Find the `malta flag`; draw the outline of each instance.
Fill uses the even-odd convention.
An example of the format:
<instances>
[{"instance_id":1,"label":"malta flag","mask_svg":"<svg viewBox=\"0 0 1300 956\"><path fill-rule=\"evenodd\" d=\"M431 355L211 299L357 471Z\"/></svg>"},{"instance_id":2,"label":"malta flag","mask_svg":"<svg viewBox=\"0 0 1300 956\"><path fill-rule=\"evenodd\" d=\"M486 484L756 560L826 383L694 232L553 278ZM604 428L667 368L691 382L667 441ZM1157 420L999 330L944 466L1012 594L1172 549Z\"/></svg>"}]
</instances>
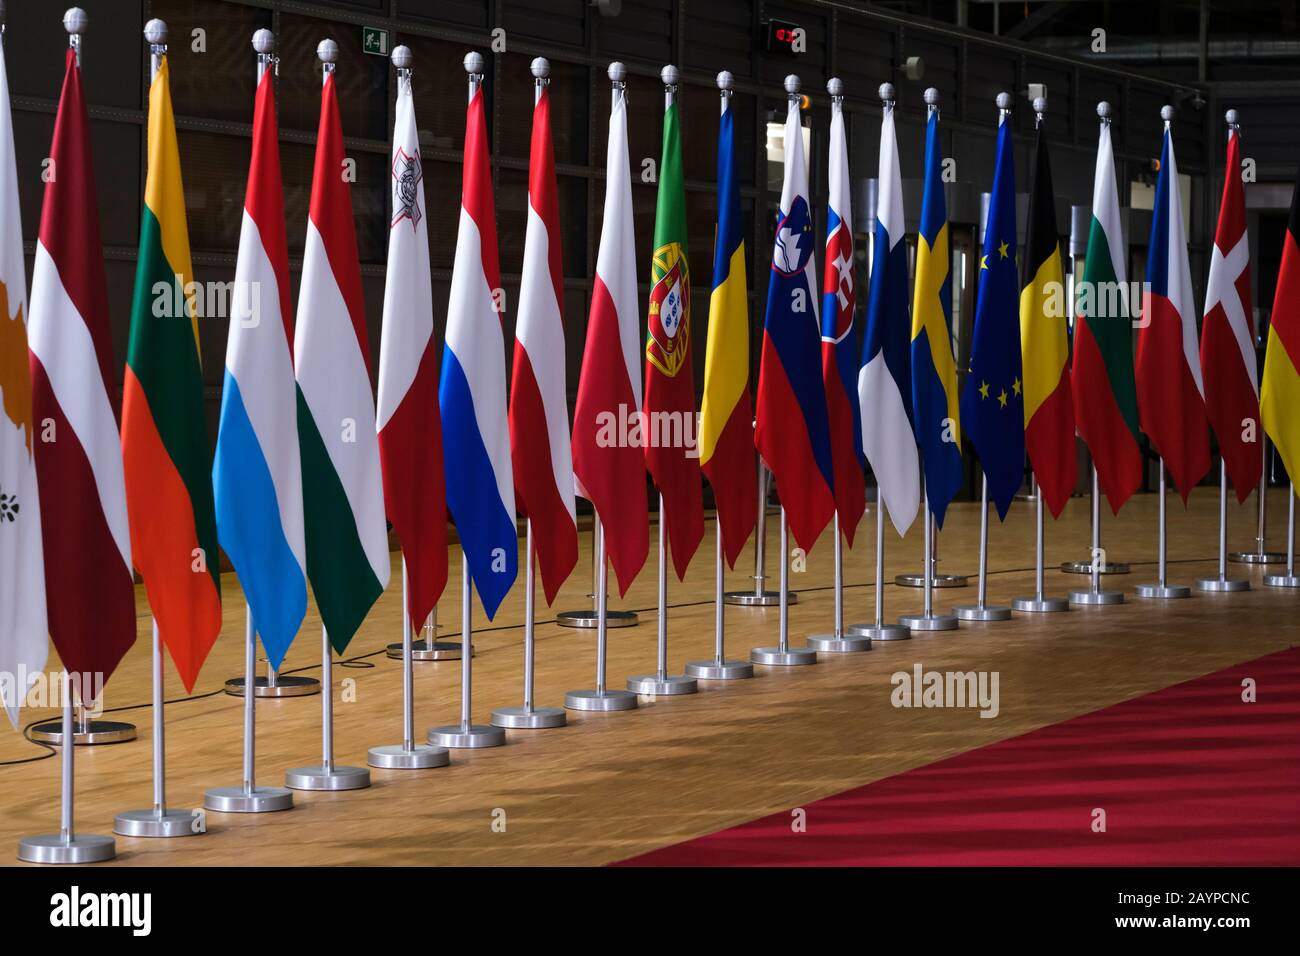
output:
<instances>
[{"instance_id":1,"label":"malta flag","mask_svg":"<svg viewBox=\"0 0 1300 956\"><path fill-rule=\"evenodd\" d=\"M854 329L856 294L848 161L844 120L840 102L832 105L829 153L827 231L822 289L821 340L822 371L832 448L834 496L841 530L851 548L856 527L865 509L864 457L857 383L859 351Z\"/></svg>"},{"instance_id":2,"label":"malta flag","mask_svg":"<svg viewBox=\"0 0 1300 956\"><path fill-rule=\"evenodd\" d=\"M699 443L701 469L712 488L727 566L733 567L756 523L757 482L753 438L753 416L749 385L750 349L745 250L734 142L734 121L730 95L722 98L718 151L717 197L718 205L705 359Z\"/></svg>"},{"instance_id":3,"label":"malta flag","mask_svg":"<svg viewBox=\"0 0 1300 956\"><path fill-rule=\"evenodd\" d=\"M17 729L19 710L32 683L45 667L48 654L48 631L39 498L34 445L37 440L32 405L32 384L28 356L26 285L12 123L6 65L0 49L0 676L0 694L11 721Z\"/></svg>"},{"instance_id":4,"label":"malta flag","mask_svg":"<svg viewBox=\"0 0 1300 956\"><path fill-rule=\"evenodd\" d=\"M213 478L218 540L234 566L271 666L278 669L301 624L306 610L306 567L302 478L297 419L299 395L293 368L289 274L272 70L267 70L258 84L253 122L252 153L239 242Z\"/></svg>"},{"instance_id":5,"label":"malta flag","mask_svg":"<svg viewBox=\"0 0 1300 956\"><path fill-rule=\"evenodd\" d=\"M196 307L185 291L193 281L178 149L170 92L168 58L163 55L150 88L147 175L125 375L121 438L133 558L144 582L158 632L172 658L187 692L191 692L201 667L221 629L219 563Z\"/></svg>"},{"instance_id":6,"label":"malta flag","mask_svg":"<svg viewBox=\"0 0 1300 956\"><path fill-rule=\"evenodd\" d=\"M433 333L433 309L428 232L422 166L410 80L399 79L390 175L392 201L378 381L377 428L387 515L400 541L406 569L406 597L409 620L416 628L427 619L444 589L447 577L447 526L442 435L438 403L438 368Z\"/></svg>"},{"instance_id":7,"label":"malta flag","mask_svg":"<svg viewBox=\"0 0 1300 956\"><path fill-rule=\"evenodd\" d=\"M1059 517L1077 482L1077 458L1075 450L1075 426L1069 371L1068 305L1065 299L1063 273L1055 215L1055 198L1044 132L1041 122L1036 134L1033 178L1030 191L1026 246L1022 253L1020 301L1020 340L1022 356L1025 446L1045 501L1054 518Z\"/></svg>"},{"instance_id":8,"label":"malta flag","mask_svg":"<svg viewBox=\"0 0 1300 956\"><path fill-rule=\"evenodd\" d=\"M1165 464L1185 503L1191 489L1210 469L1208 434L1185 230L1179 193L1178 176L1171 134L1166 125L1156 190L1148 254L1142 328L1139 334L1136 364L1136 379L1141 426Z\"/></svg>"},{"instance_id":9,"label":"malta flag","mask_svg":"<svg viewBox=\"0 0 1300 956\"><path fill-rule=\"evenodd\" d=\"M528 209L508 415L517 508L532 522L534 549L548 606L577 563L578 551L573 470L567 402L567 384L562 299L563 275L557 187L551 131L549 87L544 85L537 90L531 140Z\"/></svg>"},{"instance_id":10,"label":"malta flag","mask_svg":"<svg viewBox=\"0 0 1300 956\"><path fill-rule=\"evenodd\" d=\"M645 464L663 497L665 518L674 567L680 581L704 535L702 485L697 446L687 447L694 438L696 418L693 367L690 278L687 248L687 227L678 104L675 98L666 105L656 213L650 299L647 318L646 371L643 424L646 431Z\"/></svg>"},{"instance_id":11,"label":"malta flag","mask_svg":"<svg viewBox=\"0 0 1300 956\"><path fill-rule=\"evenodd\" d=\"M390 565L361 279L349 185L341 175L345 154L333 72L324 81L294 343L295 370L299 389L298 426L302 466L307 572L331 645L342 654L369 610L389 582Z\"/></svg>"},{"instance_id":12,"label":"malta flag","mask_svg":"<svg viewBox=\"0 0 1300 956\"><path fill-rule=\"evenodd\" d=\"M1300 177L1294 189L1287 230L1285 234L1278 280L1269 330L1261 393L1261 417L1263 426L1283 460L1287 473L1293 476L1300 475L1300 383Z\"/></svg>"},{"instance_id":13,"label":"malta flag","mask_svg":"<svg viewBox=\"0 0 1300 956\"><path fill-rule=\"evenodd\" d=\"M821 337L813 257L815 241L810 209L799 100L789 100L784 135L784 179L774 243L765 317L757 397L755 440L760 455L776 478L780 500L796 543L808 553L835 511L833 455L821 361Z\"/></svg>"},{"instance_id":14,"label":"malta flag","mask_svg":"<svg viewBox=\"0 0 1300 956\"><path fill-rule=\"evenodd\" d=\"M49 631L66 671L109 677L136 638L134 588L120 437L109 393L112 347L87 114L75 52L70 49L49 157L58 174L47 181L34 265L28 334L32 388L32 421L42 423L34 441L42 528Z\"/></svg>"},{"instance_id":15,"label":"malta flag","mask_svg":"<svg viewBox=\"0 0 1300 956\"><path fill-rule=\"evenodd\" d=\"M453 464L446 475L447 499L474 584L488 618L492 619L517 576L518 542L506 397L506 376L497 239L482 89L476 89L467 107L462 200L449 303L439 391L445 459Z\"/></svg>"},{"instance_id":16,"label":"malta flag","mask_svg":"<svg viewBox=\"0 0 1300 956\"><path fill-rule=\"evenodd\" d=\"M1200 361L1204 379L1205 407L1231 482L1241 503L1259 483L1263 462L1259 437L1259 399L1251 293L1251 280L1238 129L1229 131L1225 169L1225 179L1206 292L1206 303L1200 343Z\"/></svg>"},{"instance_id":17,"label":"malta flag","mask_svg":"<svg viewBox=\"0 0 1300 956\"><path fill-rule=\"evenodd\" d=\"M573 463L579 493L590 500L603 525L607 553L616 573L620 596L624 595L646 560L649 543L645 471L640 428L623 426L638 418L641 396L638 298L625 95L613 92L607 152L606 194L597 265L573 425Z\"/></svg>"}]
</instances>

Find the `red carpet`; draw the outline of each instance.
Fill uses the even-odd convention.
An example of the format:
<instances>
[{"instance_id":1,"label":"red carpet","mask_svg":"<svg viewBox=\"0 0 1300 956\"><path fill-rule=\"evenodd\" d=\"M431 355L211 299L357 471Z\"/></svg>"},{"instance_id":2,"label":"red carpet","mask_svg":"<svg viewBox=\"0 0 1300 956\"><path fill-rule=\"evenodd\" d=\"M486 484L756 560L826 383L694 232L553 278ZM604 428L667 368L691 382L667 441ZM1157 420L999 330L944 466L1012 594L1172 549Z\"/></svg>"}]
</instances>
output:
<instances>
[{"instance_id":1,"label":"red carpet","mask_svg":"<svg viewBox=\"0 0 1300 956\"><path fill-rule=\"evenodd\" d=\"M937 866L1113 865L1120 866L1247 866L1300 864L1300 647L1277 653L808 804L806 833L793 833L788 811L627 860L617 865L692 866L750 865ZM1092 832L1093 808L1106 810L1106 833ZM1242 702L1244 677L1256 680L1256 703Z\"/></svg>"}]
</instances>

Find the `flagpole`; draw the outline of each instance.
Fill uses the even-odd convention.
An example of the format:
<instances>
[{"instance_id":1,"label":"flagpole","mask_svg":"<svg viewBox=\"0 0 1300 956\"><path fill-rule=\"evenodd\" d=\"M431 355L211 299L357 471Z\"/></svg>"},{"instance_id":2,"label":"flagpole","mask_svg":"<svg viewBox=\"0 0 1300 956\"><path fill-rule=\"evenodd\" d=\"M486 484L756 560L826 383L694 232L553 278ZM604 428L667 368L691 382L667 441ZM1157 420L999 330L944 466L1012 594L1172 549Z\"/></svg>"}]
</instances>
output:
<instances>
[{"instance_id":1,"label":"flagpole","mask_svg":"<svg viewBox=\"0 0 1300 956\"><path fill-rule=\"evenodd\" d=\"M788 526L786 509L782 504L780 511L780 530L779 535L781 559L779 578L779 620L778 643L775 647L757 647L751 650L750 663L771 666L788 666L809 665L818 663L817 650L810 647L792 648L789 643L789 602L786 598L788 591L789 553ZM787 92L790 86L787 78Z\"/></svg>"},{"instance_id":2,"label":"flagpole","mask_svg":"<svg viewBox=\"0 0 1300 956\"><path fill-rule=\"evenodd\" d=\"M691 661L686 664L685 672L688 676L705 680L727 680L753 678L753 666L749 661L726 660L724 645L725 608L724 581L724 554L721 519L715 514L715 656L710 660Z\"/></svg>"},{"instance_id":3,"label":"flagpole","mask_svg":"<svg viewBox=\"0 0 1300 956\"><path fill-rule=\"evenodd\" d=\"M868 638L874 641L893 641L911 639L911 629L904 624L887 624L884 619L884 606L885 514L886 506L877 484L876 563L874 588L875 592L875 616L873 624L856 624L848 626L847 633L852 636Z\"/></svg>"},{"instance_id":4,"label":"flagpole","mask_svg":"<svg viewBox=\"0 0 1300 956\"><path fill-rule=\"evenodd\" d=\"M725 592L724 599L727 604L748 607L761 607L779 604L779 594L775 591L765 589L766 545L766 516L770 485L770 472L759 457L757 464L758 490L756 522L754 588L749 590ZM731 73L719 73L719 86L725 81L728 85L722 88L725 96L730 96L732 80ZM798 593L792 593L787 596L790 603L798 603Z\"/></svg>"},{"instance_id":5,"label":"flagpole","mask_svg":"<svg viewBox=\"0 0 1300 956\"><path fill-rule=\"evenodd\" d=\"M1266 575L1263 582L1266 586L1278 588L1300 588L1300 578L1295 573L1296 503L1295 485L1293 480L1289 485L1288 504L1288 520L1286 566L1286 573L1279 575Z\"/></svg>"},{"instance_id":6,"label":"flagpole","mask_svg":"<svg viewBox=\"0 0 1300 956\"><path fill-rule=\"evenodd\" d=\"M964 605L955 607L952 614L960 620L985 622L1003 621L1011 619L1011 609L1003 605L991 605L987 604L988 550L988 483L987 476L981 472L980 538L979 545L979 561L977 587L977 603L973 605Z\"/></svg>"},{"instance_id":7,"label":"flagpole","mask_svg":"<svg viewBox=\"0 0 1300 956\"><path fill-rule=\"evenodd\" d=\"M1124 603L1124 592L1113 590L1101 590L1100 583L1102 573L1128 573L1128 566L1111 564L1105 560L1100 541L1100 503L1099 476L1094 463L1091 472L1092 483L1090 496L1091 518L1091 561L1088 569L1090 573L1090 589L1071 592L1069 600L1072 605L1092 606L1099 605L1111 605ZM1112 570L1117 567L1123 567L1123 571ZM1070 570L1063 566L1062 571Z\"/></svg>"},{"instance_id":8,"label":"flagpole","mask_svg":"<svg viewBox=\"0 0 1300 956\"><path fill-rule=\"evenodd\" d=\"M1236 563L1265 564L1281 562L1286 557L1282 553L1266 551L1266 534L1268 471L1268 453L1269 443L1267 435L1264 435L1261 445L1263 464L1260 481L1257 491L1257 533L1256 540L1257 546L1256 551L1234 552L1229 555L1229 560Z\"/></svg>"},{"instance_id":9,"label":"flagpole","mask_svg":"<svg viewBox=\"0 0 1300 956\"><path fill-rule=\"evenodd\" d=\"M626 685L628 690L646 696L670 696L692 694L698 691L697 678L689 675L668 675L667 670L667 624L668 616L667 593L667 533L664 496L660 491L658 503L658 604L657 671L652 675L642 675L627 678ZM672 68L673 86L674 90L677 74L675 68L665 67L664 78L668 84L668 71Z\"/></svg>"},{"instance_id":10,"label":"flagpole","mask_svg":"<svg viewBox=\"0 0 1300 956\"><path fill-rule=\"evenodd\" d=\"M1218 573L1215 577L1199 579L1196 583L1196 590L1206 592L1237 592L1250 590L1250 583L1246 578L1227 578L1227 527L1228 479L1225 460L1221 457L1220 464L1218 566Z\"/></svg>"},{"instance_id":11,"label":"flagpole","mask_svg":"<svg viewBox=\"0 0 1300 956\"><path fill-rule=\"evenodd\" d=\"M611 690L606 687L607 606L607 560L604 534L599 515L594 514L593 529L597 568L596 598L597 602L597 643L596 684L594 689L569 691L565 696L565 708L582 711L611 712L635 709L638 705L637 694L627 690ZM619 96L623 86L624 69L621 63L611 64L609 72L614 84L615 97Z\"/></svg>"},{"instance_id":12,"label":"flagpole","mask_svg":"<svg viewBox=\"0 0 1300 956\"><path fill-rule=\"evenodd\" d=\"M923 610L921 614L903 615L898 622L912 630L933 631L957 629L958 619L951 615L935 614L933 607L933 589L937 586L932 575L927 575L923 583ZM935 539L935 522L929 503L927 483L922 475L924 553L923 562L925 568L933 569L933 554Z\"/></svg>"},{"instance_id":13,"label":"flagpole","mask_svg":"<svg viewBox=\"0 0 1300 956\"><path fill-rule=\"evenodd\" d=\"M556 623L560 626L583 629L590 629L598 627L598 590L599 570L595 542L594 525L593 528L592 551L592 590L589 596L593 599L591 609L559 612L556 616ZM639 625L639 616L635 611L613 610L606 607L606 627L630 627Z\"/></svg>"},{"instance_id":14,"label":"flagpole","mask_svg":"<svg viewBox=\"0 0 1300 956\"><path fill-rule=\"evenodd\" d=\"M1167 484L1165 462L1161 455L1159 466L1158 545L1158 579L1156 583L1138 585L1135 589L1135 595L1142 598L1161 599L1189 598L1191 592L1189 587L1182 585L1170 585L1167 581L1167 540L1166 517L1166 488Z\"/></svg>"}]
</instances>

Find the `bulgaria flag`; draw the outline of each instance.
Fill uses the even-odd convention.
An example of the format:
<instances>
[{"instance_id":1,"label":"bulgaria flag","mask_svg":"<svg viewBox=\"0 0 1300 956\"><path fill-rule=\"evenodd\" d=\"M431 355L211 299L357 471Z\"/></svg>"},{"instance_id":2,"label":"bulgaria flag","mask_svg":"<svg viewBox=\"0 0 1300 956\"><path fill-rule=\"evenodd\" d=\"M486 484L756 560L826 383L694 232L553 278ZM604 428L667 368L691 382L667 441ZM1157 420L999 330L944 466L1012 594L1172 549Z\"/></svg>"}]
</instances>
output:
<instances>
[{"instance_id":1,"label":"bulgaria flag","mask_svg":"<svg viewBox=\"0 0 1300 956\"><path fill-rule=\"evenodd\" d=\"M65 76L49 156L58 174L47 181L33 273L29 338L33 421L40 424L34 443L41 511L49 631L66 671L102 675L106 681L136 638L134 587L120 439L109 390L112 347L88 122L75 52L67 50Z\"/></svg>"},{"instance_id":2,"label":"bulgaria flag","mask_svg":"<svg viewBox=\"0 0 1300 956\"><path fill-rule=\"evenodd\" d=\"M625 95L619 90L613 91L607 151L606 193L596 272L574 418L572 446L578 492L590 500L603 525L607 551L617 577L620 596L624 595L646 560L649 544L644 460L637 428L622 429L622 423L634 421L641 404L639 317Z\"/></svg>"},{"instance_id":3,"label":"bulgaria flag","mask_svg":"<svg viewBox=\"0 0 1300 956\"><path fill-rule=\"evenodd\" d=\"M1101 489L1115 514L1141 484L1143 465L1140 440L1126 263L1126 246L1122 235L1109 121L1101 121L1092 204L1092 216L1085 261L1077 297L1071 389L1078 432L1091 453Z\"/></svg>"},{"instance_id":4,"label":"bulgaria flag","mask_svg":"<svg viewBox=\"0 0 1300 956\"><path fill-rule=\"evenodd\" d=\"M1287 230L1284 236L1281 261L1268 337L1261 393L1261 416L1264 429L1274 443L1289 475L1300 476L1300 378L1300 247L1300 177L1294 189Z\"/></svg>"},{"instance_id":5,"label":"bulgaria flag","mask_svg":"<svg viewBox=\"0 0 1300 956\"><path fill-rule=\"evenodd\" d=\"M219 567L196 309L185 290L193 281L178 149L169 86L169 59L162 56L150 88L147 177L125 375L121 437L133 557L144 583L160 637L170 652L187 692L191 692L201 667L221 629Z\"/></svg>"},{"instance_id":6,"label":"bulgaria flag","mask_svg":"<svg viewBox=\"0 0 1300 956\"><path fill-rule=\"evenodd\" d=\"M447 517L441 421L438 406L438 361L433 334L433 311L427 217L418 135L410 80L399 79L389 182L392 200L379 370L377 425L387 514L401 542L406 569L406 596L409 619L416 627L430 615L447 581Z\"/></svg>"},{"instance_id":7,"label":"bulgaria flag","mask_svg":"<svg viewBox=\"0 0 1300 956\"><path fill-rule=\"evenodd\" d=\"M32 385L28 354L26 287L12 122L5 59L0 49L0 697L16 729L19 710L34 679L44 670L48 654L46 599L35 447L37 439L32 406Z\"/></svg>"},{"instance_id":8,"label":"bulgaria flag","mask_svg":"<svg viewBox=\"0 0 1300 956\"><path fill-rule=\"evenodd\" d=\"M333 72L324 81L294 344L295 368L299 388L298 427L301 452L308 577L330 641L341 654L389 580L390 566L361 280L349 186L342 176L345 154Z\"/></svg>"}]
</instances>

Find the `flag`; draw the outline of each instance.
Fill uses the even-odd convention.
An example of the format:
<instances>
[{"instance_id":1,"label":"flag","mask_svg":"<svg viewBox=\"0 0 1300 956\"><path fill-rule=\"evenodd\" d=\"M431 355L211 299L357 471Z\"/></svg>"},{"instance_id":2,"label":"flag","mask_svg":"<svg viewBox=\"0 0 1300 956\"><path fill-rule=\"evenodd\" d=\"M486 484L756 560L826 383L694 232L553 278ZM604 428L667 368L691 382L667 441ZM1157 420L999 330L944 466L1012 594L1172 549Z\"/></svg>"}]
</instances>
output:
<instances>
[{"instance_id":1,"label":"flag","mask_svg":"<svg viewBox=\"0 0 1300 956\"><path fill-rule=\"evenodd\" d=\"M938 129L938 110L933 110L927 123L924 191L916 257L916 284L911 327L911 389L915 431L919 443L929 506L940 529L947 509L963 483L960 418L956 367L951 338L952 317L949 236ZM886 119L891 147L891 174L898 183L897 156L892 109ZM906 249L900 241L896 271L906 281ZM898 203L896 221L902 228L901 192L894 186Z\"/></svg>"},{"instance_id":2,"label":"flag","mask_svg":"<svg viewBox=\"0 0 1300 956\"><path fill-rule=\"evenodd\" d=\"M1140 445L1132 337L1131 308L1128 292L1125 242L1121 227L1109 121L1101 124L1094 182L1091 222L1082 279L1078 285L1071 387L1078 432L1091 453L1100 486L1115 514L1142 483L1143 460Z\"/></svg>"},{"instance_id":3,"label":"flag","mask_svg":"<svg viewBox=\"0 0 1300 956\"><path fill-rule=\"evenodd\" d=\"M1077 482L1077 460L1074 438L1076 432L1070 386L1068 313L1055 213L1055 198L1044 132L1041 121L1035 136L1034 169L1030 190L1026 243L1021 272L1020 305L1020 338L1023 373L1024 441L1044 501L1054 517L1059 517Z\"/></svg>"},{"instance_id":4,"label":"flag","mask_svg":"<svg viewBox=\"0 0 1300 956\"><path fill-rule=\"evenodd\" d=\"M879 495L897 532L903 536L914 520L920 504L920 470L911 404L912 384L907 345L909 277L901 176L892 108L887 110L882 121L873 261L868 290L868 307L861 365L857 378L863 448L877 481ZM917 271L918 315L928 315L949 292L946 227L942 232L925 234L918 238ZM934 202L928 175L925 202Z\"/></svg>"},{"instance_id":5,"label":"flag","mask_svg":"<svg viewBox=\"0 0 1300 956\"><path fill-rule=\"evenodd\" d=\"M1269 329L1261 392L1261 423L1282 458L1288 475L1300 476L1300 387L1300 254L1300 176L1294 188L1287 230L1284 237L1280 268Z\"/></svg>"},{"instance_id":6,"label":"flag","mask_svg":"<svg viewBox=\"0 0 1300 956\"><path fill-rule=\"evenodd\" d=\"M662 153L659 175L647 324L645 389L643 415L646 466L662 496L673 565L680 581L684 579L687 568L703 536L702 480L695 437L696 416L693 365L691 292L687 245L687 230L678 105L674 97L665 107Z\"/></svg>"},{"instance_id":7,"label":"flag","mask_svg":"<svg viewBox=\"0 0 1300 956\"><path fill-rule=\"evenodd\" d=\"M333 72L324 81L294 341L294 362L298 387L298 428L302 464L307 572L331 645L341 654L389 581L390 567L363 298L350 191L342 173L345 155Z\"/></svg>"},{"instance_id":8,"label":"flag","mask_svg":"<svg viewBox=\"0 0 1300 956\"><path fill-rule=\"evenodd\" d=\"M699 443L701 469L712 488L725 558L732 569L756 523L757 482L753 438L753 414L749 386L750 349L745 250L734 142L734 122L730 96L722 96L717 165L717 213L712 284L707 333Z\"/></svg>"},{"instance_id":9,"label":"flag","mask_svg":"<svg viewBox=\"0 0 1300 956\"><path fill-rule=\"evenodd\" d=\"M607 152L606 193L596 272L575 410L572 441L574 470L579 493L590 500L602 523L607 552L623 596L648 555L648 527L644 461L638 429L623 428L639 411L641 396L638 299L625 96L615 91L611 111Z\"/></svg>"},{"instance_id":10,"label":"flag","mask_svg":"<svg viewBox=\"0 0 1300 956\"><path fill-rule=\"evenodd\" d=\"M577 563L578 552L573 471L567 399L565 332L563 321L563 269L557 188L551 130L549 86L542 85L536 96L531 144L528 209L508 415L517 508L532 522L534 548L548 606Z\"/></svg>"},{"instance_id":11,"label":"flag","mask_svg":"<svg viewBox=\"0 0 1300 956\"><path fill-rule=\"evenodd\" d=\"M32 384L28 356L26 285L12 121L5 58L0 49L0 676L0 695L12 723L17 729L19 710L30 687L45 666L48 654L48 631L39 498L34 445L37 439L32 408Z\"/></svg>"},{"instance_id":12,"label":"flag","mask_svg":"<svg viewBox=\"0 0 1300 956\"><path fill-rule=\"evenodd\" d=\"M467 107L463 189L439 389L445 459L453 464L447 475L447 503L456 526L472 580L488 618L492 619L517 576L518 548L510 441L507 417L505 354L496 229L482 89L476 88Z\"/></svg>"},{"instance_id":13,"label":"flag","mask_svg":"<svg viewBox=\"0 0 1300 956\"><path fill-rule=\"evenodd\" d=\"M34 440L43 541L49 632L66 671L108 678L136 638L134 587L120 439L109 390L112 347L87 114L75 52L69 50L49 158L57 174L47 180L34 265L28 334L32 388L32 420L40 426Z\"/></svg>"},{"instance_id":14,"label":"flag","mask_svg":"<svg viewBox=\"0 0 1300 956\"><path fill-rule=\"evenodd\" d=\"M145 586L154 620L188 693L221 629L220 578L196 305L187 291L193 283L178 147L171 102L168 57L161 56L149 93L147 174L124 383L121 438L132 552Z\"/></svg>"},{"instance_id":15,"label":"flag","mask_svg":"<svg viewBox=\"0 0 1300 956\"><path fill-rule=\"evenodd\" d=\"M438 404L438 360L433 335L433 307L428 230L420 150L410 81L399 77L389 183L392 199L380 355L376 420L386 513L401 543L406 572L406 607L411 625L417 627L430 615L447 581L447 518L442 435Z\"/></svg>"},{"instance_id":16,"label":"flag","mask_svg":"<svg viewBox=\"0 0 1300 956\"><path fill-rule=\"evenodd\" d=\"M833 465L826 395L821 376L820 326L815 288L814 233L809 204L799 98L789 100L784 135L784 177L770 273L757 395L755 440L760 456L776 478L780 500L786 512L789 526L798 546L809 552L834 512Z\"/></svg>"},{"instance_id":17,"label":"flag","mask_svg":"<svg viewBox=\"0 0 1300 956\"><path fill-rule=\"evenodd\" d=\"M1022 397L1020 330L1018 316L1017 239L1013 150L1009 114L1000 119L994 179L986 220L968 375L962 397L961 418L978 455L999 515L1002 520L1023 480L1025 443Z\"/></svg>"},{"instance_id":18,"label":"flag","mask_svg":"<svg viewBox=\"0 0 1300 956\"><path fill-rule=\"evenodd\" d=\"M1259 432L1259 402L1248 244L1238 130L1230 128L1225 166L1225 180L1208 279L1199 358L1203 375L1206 411L1239 503L1259 484L1263 466Z\"/></svg>"},{"instance_id":19,"label":"flag","mask_svg":"<svg viewBox=\"0 0 1300 956\"><path fill-rule=\"evenodd\" d=\"M821 325L821 360L832 454L834 498L841 531L851 548L857 524L865 509L864 458L860 412L857 393L858 342L854 332L856 293L848 157L842 108L836 103L832 109L829 151L827 229L823 275Z\"/></svg>"},{"instance_id":20,"label":"flag","mask_svg":"<svg viewBox=\"0 0 1300 956\"><path fill-rule=\"evenodd\" d=\"M1143 309L1143 325L1138 336L1136 376L1140 425L1161 457L1185 503L1192 487L1207 473L1210 464L1207 425L1186 239L1171 132L1166 126L1157 182L1148 253Z\"/></svg>"}]
</instances>

